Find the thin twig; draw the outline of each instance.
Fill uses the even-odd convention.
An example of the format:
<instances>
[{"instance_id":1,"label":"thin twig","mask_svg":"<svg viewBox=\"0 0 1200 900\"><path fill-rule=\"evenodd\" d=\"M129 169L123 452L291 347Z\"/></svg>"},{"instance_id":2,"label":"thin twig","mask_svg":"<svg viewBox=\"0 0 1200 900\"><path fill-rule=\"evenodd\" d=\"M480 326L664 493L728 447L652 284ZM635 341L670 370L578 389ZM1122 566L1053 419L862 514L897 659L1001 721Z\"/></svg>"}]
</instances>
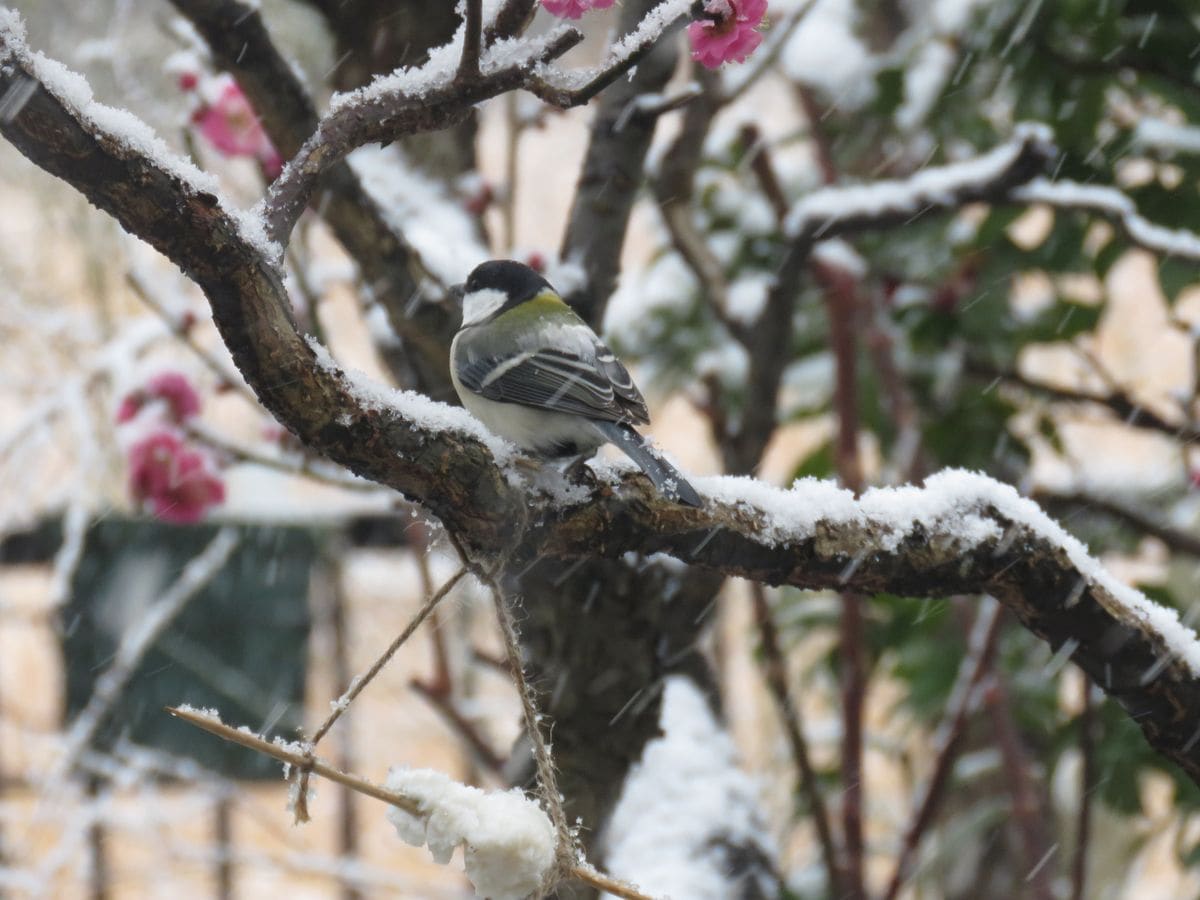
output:
<instances>
[{"instance_id":1,"label":"thin twig","mask_svg":"<svg viewBox=\"0 0 1200 900\"><path fill-rule=\"evenodd\" d=\"M1053 894L1049 870L1044 864L1050 852L1044 832L1044 817L1034 780L1030 771L1031 764L1014 720L1006 685L999 671L993 671L982 687L986 704L990 713L1012 801L1012 817L1021 845L1028 874L1027 878L1033 896L1039 900L1051 900Z\"/></svg>"},{"instance_id":2,"label":"thin twig","mask_svg":"<svg viewBox=\"0 0 1200 900\"><path fill-rule=\"evenodd\" d=\"M463 120L478 103L530 83L533 67L557 58L582 40L580 32L570 28L557 30L523 47L522 56L485 76L469 80L456 80L407 94L401 85L391 91L374 90L352 94L331 110L269 188L261 206L268 239L285 248L294 225L310 201L323 175L353 150L370 142L389 142L412 134L445 129Z\"/></svg>"},{"instance_id":3,"label":"thin twig","mask_svg":"<svg viewBox=\"0 0 1200 900\"><path fill-rule=\"evenodd\" d=\"M346 691L335 703L331 713L314 734L309 743L314 746L319 742L366 686L377 676L379 672L446 595L467 573L466 568L461 568L424 604L401 633L375 661L365 674L353 680Z\"/></svg>"},{"instance_id":4,"label":"thin twig","mask_svg":"<svg viewBox=\"0 0 1200 900\"><path fill-rule=\"evenodd\" d=\"M722 106L729 106L740 97L761 78L774 68L780 54L793 33L816 4L813 0L808 1L790 13L788 19L780 25L773 25L769 30L767 45L754 54L754 63L749 72L739 79L735 85L722 93L721 100Z\"/></svg>"},{"instance_id":5,"label":"thin twig","mask_svg":"<svg viewBox=\"0 0 1200 900\"><path fill-rule=\"evenodd\" d=\"M1076 183L1068 181L1051 181L1045 178L1039 178L1014 191L1011 199L1021 203L1043 203L1056 208L1096 213L1113 223L1134 244L1161 255L1195 262L1200 260L1200 234L1184 229L1170 229L1152 222L1139 213L1133 200L1124 192L1114 187Z\"/></svg>"},{"instance_id":6,"label":"thin twig","mask_svg":"<svg viewBox=\"0 0 1200 900\"><path fill-rule=\"evenodd\" d=\"M466 0L464 44L457 75L458 79L465 80L473 80L478 78L480 74L479 62L482 39L483 20L482 7L482 0Z\"/></svg>"},{"instance_id":7,"label":"thin twig","mask_svg":"<svg viewBox=\"0 0 1200 900\"><path fill-rule=\"evenodd\" d=\"M260 405L258 398L237 374L231 373L229 365L215 355L211 353L196 340L188 325L170 312L166 307L154 294L138 273L131 270L126 272L126 282L146 305L157 314L175 336L186 344L189 348L219 380L220 384L231 386L244 396L257 409Z\"/></svg>"},{"instance_id":8,"label":"thin twig","mask_svg":"<svg viewBox=\"0 0 1200 900\"><path fill-rule=\"evenodd\" d=\"M632 48L621 55L610 56L596 71L592 78L580 87L570 88L553 84L549 79L542 77L533 78L523 87L545 102L563 109L585 104L624 74L636 66L656 45L659 39L681 19L682 15L668 23L659 31L645 26L659 10L672 5L679 5L673 0L664 0L649 15L644 17L636 30L618 41L616 46L623 46L637 36L641 35Z\"/></svg>"},{"instance_id":9,"label":"thin twig","mask_svg":"<svg viewBox=\"0 0 1200 900\"><path fill-rule=\"evenodd\" d=\"M643 893L633 886L616 879L597 870L585 861L575 865L570 869L568 875L597 889L608 893L623 900L654 900L650 896Z\"/></svg>"},{"instance_id":10,"label":"thin twig","mask_svg":"<svg viewBox=\"0 0 1200 900\"><path fill-rule=\"evenodd\" d=\"M370 796L397 807L414 816L422 815L420 802L404 794L378 785L352 774L344 772L312 753L301 745L267 740L245 728L234 728L222 722L214 716L186 708L167 707L166 712L218 737L256 751L303 771L310 771L365 795Z\"/></svg>"},{"instance_id":11,"label":"thin twig","mask_svg":"<svg viewBox=\"0 0 1200 900\"><path fill-rule=\"evenodd\" d=\"M808 803L818 838L829 883L830 896L842 896L842 875L829 817L809 751L804 731L801 711L787 687L786 663L780 646L777 628L768 603L764 586L758 582L752 582L751 586L754 614L764 658L764 673L768 687L779 710L800 778L800 789Z\"/></svg>"},{"instance_id":12,"label":"thin twig","mask_svg":"<svg viewBox=\"0 0 1200 900\"><path fill-rule=\"evenodd\" d=\"M922 836L932 823L943 795L969 714L975 703L978 687L993 659L1002 620L1000 603L993 598L985 596L968 640L967 652L961 662L945 715L937 730L933 742L935 753L934 763L923 793L914 808L891 879L883 896L885 900L894 900L906 880Z\"/></svg>"},{"instance_id":13,"label":"thin twig","mask_svg":"<svg viewBox=\"0 0 1200 900\"><path fill-rule=\"evenodd\" d=\"M1093 404L1107 408L1127 426L1157 431L1185 443L1200 443L1200 423L1186 420L1178 423L1169 421L1136 401L1123 390L1117 390L1107 395L1073 389L1034 380L1015 370L1006 370L977 357L968 357L964 365L964 370L971 375L1014 385L1056 401Z\"/></svg>"},{"instance_id":14,"label":"thin twig","mask_svg":"<svg viewBox=\"0 0 1200 900\"><path fill-rule=\"evenodd\" d=\"M409 686L424 698L447 722L461 738L465 741L476 758L494 775L502 774L507 761L497 753L475 726L456 706L452 698L447 691L439 690L433 685L426 684L419 679L414 678L409 681Z\"/></svg>"},{"instance_id":15,"label":"thin twig","mask_svg":"<svg viewBox=\"0 0 1200 900\"><path fill-rule=\"evenodd\" d=\"M196 422L190 422L184 427L187 434L217 452L239 461L250 463L291 475L302 476L318 482L345 489L368 493L383 493L387 491L377 484L354 476L344 470L334 468L324 461L305 456L298 460L291 460L286 457L273 456L235 442Z\"/></svg>"},{"instance_id":16,"label":"thin twig","mask_svg":"<svg viewBox=\"0 0 1200 900\"><path fill-rule=\"evenodd\" d=\"M484 579L490 587L512 676L518 692L526 728L533 746L538 782L538 789L556 832L557 841L556 854L559 868L565 871L575 865L580 858L566 815L558 785L552 756L541 729L542 715L538 710L534 692L525 675L518 633L503 591L493 575L489 574Z\"/></svg>"},{"instance_id":17,"label":"thin twig","mask_svg":"<svg viewBox=\"0 0 1200 900\"><path fill-rule=\"evenodd\" d=\"M491 24L484 30L484 46L490 46L501 39L519 36L531 21L537 5L537 0L507 0L496 13Z\"/></svg>"},{"instance_id":18,"label":"thin twig","mask_svg":"<svg viewBox=\"0 0 1200 900\"><path fill-rule=\"evenodd\" d=\"M366 686L373 680L392 657L447 594L468 571L461 567L418 611L406 627L363 675L352 680L347 690L334 702L332 711L306 744L311 752ZM308 821L307 796L308 767L302 767L294 813L297 822Z\"/></svg>"},{"instance_id":19,"label":"thin twig","mask_svg":"<svg viewBox=\"0 0 1200 900\"><path fill-rule=\"evenodd\" d=\"M1066 493L1058 493L1045 489L1037 489L1031 497L1051 511L1063 506L1072 507L1077 511L1099 512L1125 523L1137 531L1160 540L1171 550L1200 559L1200 538L1191 533L1168 525L1146 512L1131 507L1122 502L1081 491Z\"/></svg>"},{"instance_id":20,"label":"thin twig","mask_svg":"<svg viewBox=\"0 0 1200 900\"><path fill-rule=\"evenodd\" d=\"M214 715L187 708L166 707L166 711L171 715L220 738L263 754L302 771L309 770L329 780L398 808L414 816L420 817L424 815L420 801L405 794L376 784L353 774L344 772L307 750L278 740L271 742L245 728L235 728L222 722ZM573 860L563 872L564 877L573 878L627 900L653 900L655 899L622 882L600 872L586 862Z\"/></svg>"},{"instance_id":21,"label":"thin twig","mask_svg":"<svg viewBox=\"0 0 1200 900\"><path fill-rule=\"evenodd\" d=\"M766 151L766 145L760 130L754 124L747 124L742 127L739 138L745 152L747 162L756 178L763 193L774 211L777 221L781 224L785 221L789 208L787 199L772 162Z\"/></svg>"},{"instance_id":22,"label":"thin twig","mask_svg":"<svg viewBox=\"0 0 1200 900\"><path fill-rule=\"evenodd\" d=\"M842 758L843 796L843 825L846 856L846 891L851 900L865 898L863 816L864 795L863 776L863 717L867 684L863 597L848 590L842 594L840 629L843 683L842 688L843 741ZM835 365L834 405L838 416L835 446L836 467L842 484L858 495L863 489L863 469L859 451L859 420L856 334L859 302L854 276L844 270L817 263L815 269L824 286Z\"/></svg>"},{"instance_id":23,"label":"thin twig","mask_svg":"<svg viewBox=\"0 0 1200 900\"><path fill-rule=\"evenodd\" d=\"M842 757L843 803L842 813L845 852L846 896L852 900L862 900L865 896L864 876L863 801L863 711L866 688L865 639L863 617L863 599L858 595L845 592L842 596L840 630L842 665L842 707L843 729Z\"/></svg>"},{"instance_id":24,"label":"thin twig","mask_svg":"<svg viewBox=\"0 0 1200 900\"><path fill-rule=\"evenodd\" d=\"M1072 861L1072 881L1071 900L1084 900L1085 896L1089 843L1090 845L1092 797L1095 783L1095 739L1094 728L1095 688L1090 679L1084 674L1082 688L1082 707L1079 721L1080 725L1079 743L1081 759L1080 793L1075 846Z\"/></svg>"}]
</instances>

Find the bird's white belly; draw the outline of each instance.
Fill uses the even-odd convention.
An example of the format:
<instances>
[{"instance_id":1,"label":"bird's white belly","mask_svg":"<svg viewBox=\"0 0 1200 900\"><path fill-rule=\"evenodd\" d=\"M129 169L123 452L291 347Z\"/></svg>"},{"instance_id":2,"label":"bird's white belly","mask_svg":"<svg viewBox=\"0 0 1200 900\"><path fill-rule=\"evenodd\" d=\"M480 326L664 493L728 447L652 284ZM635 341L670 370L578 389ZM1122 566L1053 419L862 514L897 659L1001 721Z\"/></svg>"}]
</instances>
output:
<instances>
[{"instance_id":1,"label":"bird's white belly","mask_svg":"<svg viewBox=\"0 0 1200 900\"><path fill-rule=\"evenodd\" d=\"M454 386L465 408L492 432L516 444L525 450L540 456L556 456L592 453L606 440L581 416L490 400L463 388L458 381L452 368L451 375ZM559 448L571 443L577 448L574 454L563 454Z\"/></svg>"}]
</instances>

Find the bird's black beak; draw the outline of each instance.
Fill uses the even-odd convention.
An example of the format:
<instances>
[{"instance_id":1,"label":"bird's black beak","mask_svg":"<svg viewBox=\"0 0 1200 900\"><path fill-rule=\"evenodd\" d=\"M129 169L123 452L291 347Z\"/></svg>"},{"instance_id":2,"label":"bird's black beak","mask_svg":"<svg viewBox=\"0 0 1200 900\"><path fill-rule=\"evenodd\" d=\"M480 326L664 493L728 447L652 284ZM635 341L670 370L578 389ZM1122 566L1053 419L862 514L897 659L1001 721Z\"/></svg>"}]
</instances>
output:
<instances>
[{"instance_id":1,"label":"bird's black beak","mask_svg":"<svg viewBox=\"0 0 1200 900\"><path fill-rule=\"evenodd\" d=\"M465 292L465 283L458 283L447 287L446 292L447 296L452 299L460 306L461 306Z\"/></svg>"}]
</instances>

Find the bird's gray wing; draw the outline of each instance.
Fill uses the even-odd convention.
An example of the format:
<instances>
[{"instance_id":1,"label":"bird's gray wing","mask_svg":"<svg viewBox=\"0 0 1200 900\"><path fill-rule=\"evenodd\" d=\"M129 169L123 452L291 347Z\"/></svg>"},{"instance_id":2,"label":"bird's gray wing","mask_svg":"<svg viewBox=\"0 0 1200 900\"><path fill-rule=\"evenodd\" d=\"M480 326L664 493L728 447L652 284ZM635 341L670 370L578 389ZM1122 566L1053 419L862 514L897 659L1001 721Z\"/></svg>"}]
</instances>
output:
<instances>
[{"instance_id":1,"label":"bird's gray wing","mask_svg":"<svg viewBox=\"0 0 1200 900\"><path fill-rule=\"evenodd\" d=\"M464 387L488 399L573 414L605 421L646 424L648 416L644 401L626 369L605 346L598 343L596 356L587 359L569 351L550 348L527 350L504 356L491 356L469 362L459 367L458 378Z\"/></svg>"}]
</instances>

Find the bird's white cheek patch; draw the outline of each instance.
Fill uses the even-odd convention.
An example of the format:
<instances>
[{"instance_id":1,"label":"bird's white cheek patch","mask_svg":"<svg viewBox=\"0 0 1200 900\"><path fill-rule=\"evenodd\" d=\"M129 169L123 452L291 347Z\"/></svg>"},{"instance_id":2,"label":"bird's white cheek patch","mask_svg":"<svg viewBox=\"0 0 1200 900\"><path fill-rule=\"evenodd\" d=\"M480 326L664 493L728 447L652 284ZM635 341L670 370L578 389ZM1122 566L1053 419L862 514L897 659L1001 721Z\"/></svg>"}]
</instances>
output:
<instances>
[{"instance_id":1,"label":"bird's white cheek patch","mask_svg":"<svg viewBox=\"0 0 1200 900\"><path fill-rule=\"evenodd\" d=\"M496 289L486 288L467 293L463 299L463 326L473 325L485 320L504 305L508 298L506 292Z\"/></svg>"}]
</instances>

